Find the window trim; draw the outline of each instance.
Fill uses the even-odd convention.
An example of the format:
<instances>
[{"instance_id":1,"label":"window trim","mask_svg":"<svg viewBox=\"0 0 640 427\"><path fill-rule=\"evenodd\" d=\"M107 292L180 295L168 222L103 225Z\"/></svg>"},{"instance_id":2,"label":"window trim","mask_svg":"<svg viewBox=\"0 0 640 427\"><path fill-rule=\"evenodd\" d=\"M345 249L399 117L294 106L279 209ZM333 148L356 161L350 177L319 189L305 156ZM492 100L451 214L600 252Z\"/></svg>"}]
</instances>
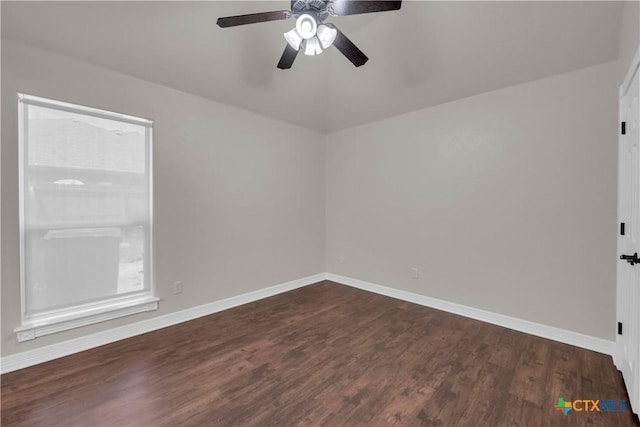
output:
<instances>
[{"instance_id":1,"label":"window trim","mask_svg":"<svg viewBox=\"0 0 640 427\"><path fill-rule=\"evenodd\" d=\"M21 314L21 325L14 329L19 342L35 339L37 337L138 313L157 310L159 299L155 294L153 228L153 120L141 118L80 105L19 93L18 95L19 203L19 231ZM117 296L99 301L79 304L61 309L53 309L36 316L28 316L26 311L25 238L25 184L26 162L25 144L28 137L27 109L30 105L38 106L143 126L146 128L145 139L147 177L149 210L148 237L145 243L148 254L148 290L130 295Z\"/></svg>"},{"instance_id":2,"label":"window trim","mask_svg":"<svg viewBox=\"0 0 640 427\"><path fill-rule=\"evenodd\" d=\"M14 329L19 342L32 340L38 337L55 333L92 324L106 321L130 315L148 311L154 311L158 309L159 298L151 295L137 295L137 298L130 298L126 300L118 301L111 299L102 302L93 306L85 305L74 306L74 313L58 315L52 314L46 317L42 317L35 321L24 323L19 327Z\"/></svg>"}]
</instances>

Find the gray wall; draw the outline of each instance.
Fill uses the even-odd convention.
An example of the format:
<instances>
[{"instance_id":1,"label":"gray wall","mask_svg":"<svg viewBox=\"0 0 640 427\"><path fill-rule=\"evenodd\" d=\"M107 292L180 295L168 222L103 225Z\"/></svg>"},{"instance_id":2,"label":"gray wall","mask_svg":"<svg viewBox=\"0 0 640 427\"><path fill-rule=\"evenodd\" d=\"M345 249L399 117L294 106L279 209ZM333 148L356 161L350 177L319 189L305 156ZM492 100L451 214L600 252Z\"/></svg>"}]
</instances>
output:
<instances>
[{"instance_id":1,"label":"gray wall","mask_svg":"<svg viewBox=\"0 0 640 427\"><path fill-rule=\"evenodd\" d=\"M323 272L325 265L324 170L324 136L320 134L57 55L2 39L2 352L3 356L217 300ZM20 322L20 308L18 233L18 173L17 104L16 91L154 119L154 182L156 287L162 300L158 312L141 314L44 337L18 345L13 330ZM184 281L184 294L172 295L169 286L175 279Z\"/></svg>"},{"instance_id":2,"label":"gray wall","mask_svg":"<svg viewBox=\"0 0 640 427\"><path fill-rule=\"evenodd\" d=\"M617 83L616 62L612 62L488 93L330 134L327 139L327 268L329 272L598 337L613 340L615 316L615 271ZM410 268L419 267L420 279L410 279Z\"/></svg>"},{"instance_id":3,"label":"gray wall","mask_svg":"<svg viewBox=\"0 0 640 427\"><path fill-rule=\"evenodd\" d=\"M631 64L631 62L640 45L640 1L626 1L624 6L622 24L620 35L618 67L618 74L619 82L622 83Z\"/></svg>"},{"instance_id":4,"label":"gray wall","mask_svg":"<svg viewBox=\"0 0 640 427\"><path fill-rule=\"evenodd\" d=\"M626 2L618 61L508 88L323 136L300 128L28 46L2 39L2 352L4 356L326 271L612 340L615 317L615 245L617 88L639 43L637 2ZM16 93L18 91L155 119L155 243L156 283L161 300L160 310L77 329L18 344L12 331L19 323L18 221ZM185 293L173 296L168 285L176 280L184 281ZM420 279L410 279L410 267L420 268Z\"/></svg>"}]
</instances>

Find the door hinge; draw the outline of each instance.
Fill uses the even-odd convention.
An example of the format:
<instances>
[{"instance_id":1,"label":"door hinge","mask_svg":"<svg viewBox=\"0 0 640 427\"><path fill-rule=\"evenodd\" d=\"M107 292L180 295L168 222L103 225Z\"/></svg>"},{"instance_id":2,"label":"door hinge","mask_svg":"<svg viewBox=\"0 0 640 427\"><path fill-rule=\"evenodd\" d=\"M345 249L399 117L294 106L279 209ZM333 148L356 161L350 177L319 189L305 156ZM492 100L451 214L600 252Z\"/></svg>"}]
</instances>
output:
<instances>
[{"instance_id":1,"label":"door hinge","mask_svg":"<svg viewBox=\"0 0 640 427\"><path fill-rule=\"evenodd\" d=\"M620 322L618 322L617 325L617 331L618 335L622 335L622 330L623 324Z\"/></svg>"},{"instance_id":2,"label":"door hinge","mask_svg":"<svg viewBox=\"0 0 640 427\"><path fill-rule=\"evenodd\" d=\"M626 223L622 222L620 224L620 235L624 236L625 234L625 224Z\"/></svg>"},{"instance_id":3,"label":"door hinge","mask_svg":"<svg viewBox=\"0 0 640 427\"><path fill-rule=\"evenodd\" d=\"M622 122L621 123L621 134L624 135L626 134L626 122L624 121Z\"/></svg>"}]
</instances>

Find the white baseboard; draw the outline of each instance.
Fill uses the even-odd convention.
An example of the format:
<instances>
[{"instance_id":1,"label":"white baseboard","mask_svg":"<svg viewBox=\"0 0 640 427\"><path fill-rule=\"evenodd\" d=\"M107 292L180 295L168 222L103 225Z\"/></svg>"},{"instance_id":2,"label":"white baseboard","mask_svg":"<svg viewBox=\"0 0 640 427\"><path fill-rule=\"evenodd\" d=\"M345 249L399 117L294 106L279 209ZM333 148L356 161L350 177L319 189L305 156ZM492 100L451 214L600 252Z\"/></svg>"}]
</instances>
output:
<instances>
[{"instance_id":1,"label":"white baseboard","mask_svg":"<svg viewBox=\"0 0 640 427\"><path fill-rule=\"evenodd\" d=\"M334 282L394 298L482 321L522 332L613 356L615 352L615 342L529 321L487 311L434 298L371 283L343 276L327 273L326 279Z\"/></svg>"},{"instance_id":2,"label":"white baseboard","mask_svg":"<svg viewBox=\"0 0 640 427\"><path fill-rule=\"evenodd\" d=\"M285 283L198 306L104 331L47 346L3 357L0 360L0 373L6 373L38 364L107 344L177 324L268 297L325 280L327 274L321 273Z\"/></svg>"},{"instance_id":3,"label":"white baseboard","mask_svg":"<svg viewBox=\"0 0 640 427\"><path fill-rule=\"evenodd\" d=\"M483 310L355 279L330 273L322 273L270 287L172 313L51 345L7 356L0 358L0 373L6 373L38 364L138 335L184 322L315 283L326 280L413 303L433 308L567 344L610 355L615 355L615 342Z\"/></svg>"}]
</instances>

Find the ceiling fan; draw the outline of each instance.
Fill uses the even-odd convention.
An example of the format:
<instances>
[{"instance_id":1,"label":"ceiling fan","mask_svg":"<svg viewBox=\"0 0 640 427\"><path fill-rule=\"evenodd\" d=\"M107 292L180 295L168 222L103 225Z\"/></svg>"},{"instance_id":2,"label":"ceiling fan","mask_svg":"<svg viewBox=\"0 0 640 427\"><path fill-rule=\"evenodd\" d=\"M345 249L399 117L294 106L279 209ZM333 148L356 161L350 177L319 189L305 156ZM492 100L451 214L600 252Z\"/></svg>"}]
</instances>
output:
<instances>
[{"instance_id":1,"label":"ceiling fan","mask_svg":"<svg viewBox=\"0 0 640 427\"><path fill-rule=\"evenodd\" d=\"M217 25L222 28L264 22L296 18L295 28L284 34L287 44L278 64L277 67L281 69L290 69L304 41L306 55L316 55L333 45L357 67L364 65L368 60L367 56L333 24L323 22L330 16L340 16L397 10L401 7L401 1L345 0L291 0L291 10L273 11L218 18Z\"/></svg>"}]
</instances>

